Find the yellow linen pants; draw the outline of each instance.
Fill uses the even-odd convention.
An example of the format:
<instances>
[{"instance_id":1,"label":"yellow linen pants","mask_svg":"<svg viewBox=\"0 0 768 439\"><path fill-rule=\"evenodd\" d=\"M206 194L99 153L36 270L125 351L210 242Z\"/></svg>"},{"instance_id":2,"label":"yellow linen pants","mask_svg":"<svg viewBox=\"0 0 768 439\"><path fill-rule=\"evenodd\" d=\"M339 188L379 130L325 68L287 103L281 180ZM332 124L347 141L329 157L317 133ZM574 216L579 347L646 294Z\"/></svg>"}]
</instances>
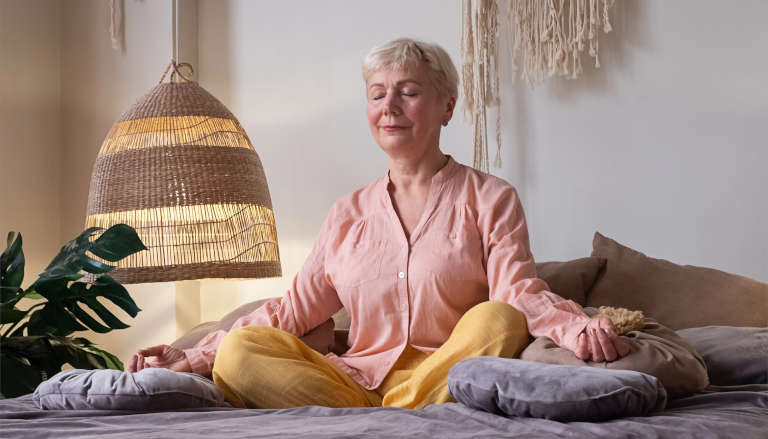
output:
<instances>
[{"instance_id":1,"label":"yellow linen pants","mask_svg":"<svg viewBox=\"0 0 768 439\"><path fill-rule=\"evenodd\" d=\"M341 407L391 406L405 408L422 408L428 405L455 401L448 391L447 380L449 369L463 359L479 356L514 357L529 343L529 337L524 316L510 305L500 302L483 302L468 310L458 322L447 341L430 356L408 345L378 388L370 391L361 386L323 355L307 346L297 337L278 329L260 326L248 326L231 331L222 341L217 352L212 373L214 381L223 391L228 402L238 408L285 408L309 405Z\"/></svg>"}]
</instances>

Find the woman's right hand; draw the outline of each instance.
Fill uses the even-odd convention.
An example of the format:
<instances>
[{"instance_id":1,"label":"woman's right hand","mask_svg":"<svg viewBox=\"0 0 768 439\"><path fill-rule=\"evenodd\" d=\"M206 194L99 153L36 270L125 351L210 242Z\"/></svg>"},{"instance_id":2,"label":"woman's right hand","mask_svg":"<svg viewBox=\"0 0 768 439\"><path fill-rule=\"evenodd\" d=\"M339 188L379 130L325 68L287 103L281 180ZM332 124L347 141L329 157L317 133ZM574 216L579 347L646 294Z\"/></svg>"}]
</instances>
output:
<instances>
[{"instance_id":1,"label":"woman's right hand","mask_svg":"<svg viewBox=\"0 0 768 439\"><path fill-rule=\"evenodd\" d=\"M166 368L174 371L183 372L192 372L192 368L183 351L172 346L163 344L141 349L135 354L131 358L128 369L129 372L136 372L149 367L153 367ZM155 361L150 362L145 359L149 357L156 357Z\"/></svg>"}]
</instances>

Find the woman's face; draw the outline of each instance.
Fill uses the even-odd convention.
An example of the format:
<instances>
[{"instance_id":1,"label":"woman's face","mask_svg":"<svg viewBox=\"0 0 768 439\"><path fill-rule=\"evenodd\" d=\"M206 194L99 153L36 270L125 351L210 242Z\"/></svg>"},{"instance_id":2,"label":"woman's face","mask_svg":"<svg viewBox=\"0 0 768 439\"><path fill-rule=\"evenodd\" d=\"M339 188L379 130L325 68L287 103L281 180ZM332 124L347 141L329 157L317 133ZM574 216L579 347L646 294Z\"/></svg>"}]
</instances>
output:
<instances>
[{"instance_id":1,"label":"woman's face","mask_svg":"<svg viewBox=\"0 0 768 439\"><path fill-rule=\"evenodd\" d=\"M423 65L405 70L381 70L372 74L366 83L367 101L367 114L370 130L377 144L391 157L421 157L431 148L438 148L441 124L450 120L456 99L440 96L430 79L427 72L428 67Z\"/></svg>"}]
</instances>

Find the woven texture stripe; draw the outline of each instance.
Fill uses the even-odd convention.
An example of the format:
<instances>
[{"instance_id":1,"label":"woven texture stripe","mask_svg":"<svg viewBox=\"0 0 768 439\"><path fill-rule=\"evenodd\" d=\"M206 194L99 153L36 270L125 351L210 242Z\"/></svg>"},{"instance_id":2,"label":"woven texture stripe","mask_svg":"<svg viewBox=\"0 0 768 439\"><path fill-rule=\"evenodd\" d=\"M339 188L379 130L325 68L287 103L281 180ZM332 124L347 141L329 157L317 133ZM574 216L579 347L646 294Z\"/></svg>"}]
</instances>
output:
<instances>
[{"instance_id":1,"label":"woven texture stripe","mask_svg":"<svg viewBox=\"0 0 768 439\"><path fill-rule=\"evenodd\" d=\"M180 273L172 280L217 279L250 279L282 276L280 262L262 261L245 263L215 263L176 265L165 266L161 272L156 268L147 268L143 267L133 268L122 268L109 273L114 279L121 283L140 283L168 281L167 272Z\"/></svg>"},{"instance_id":2,"label":"woven texture stripe","mask_svg":"<svg viewBox=\"0 0 768 439\"><path fill-rule=\"evenodd\" d=\"M273 214L270 209L251 205L203 205L119 212L102 215L89 215L87 226L106 227L114 223L132 224L150 251L137 253L122 260L120 264L129 267L160 267L206 263L229 263L255 261L279 261L279 255ZM189 223L189 218L195 218L197 222Z\"/></svg>"},{"instance_id":3,"label":"woven texture stripe","mask_svg":"<svg viewBox=\"0 0 768 439\"><path fill-rule=\"evenodd\" d=\"M122 283L152 282L212 278L257 278L281 275L277 235L270 194L262 164L244 129L224 105L194 82L171 83L157 85L121 116L108 133L94 165L85 226L107 228L120 222L134 227L148 249L123 259L110 275Z\"/></svg>"},{"instance_id":4,"label":"woven texture stripe","mask_svg":"<svg viewBox=\"0 0 768 439\"><path fill-rule=\"evenodd\" d=\"M185 82L183 83L165 83L157 85L135 103L131 108L121 115L117 122L152 117L204 116L236 120L233 114L219 101L195 82Z\"/></svg>"},{"instance_id":5,"label":"woven texture stripe","mask_svg":"<svg viewBox=\"0 0 768 439\"><path fill-rule=\"evenodd\" d=\"M88 215L138 209L218 203L250 203L271 208L272 204L262 166L257 154L252 150L241 148L220 148L185 146L184 148L174 147L150 148L100 156L96 159L92 181L92 194L89 200Z\"/></svg>"},{"instance_id":6,"label":"woven texture stripe","mask_svg":"<svg viewBox=\"0 0 768 439\"><path fill-rule=\"evenodd\" d=\"M244 130L236 120L229 119L213 118L202 116L183 116L181 117L157 117L138 119L116 123L110 131L101 149L101 154L110 154L132 149L140 149L150 147L177 146L208 146L253 148Z\"/></svg>"}]
</instances>

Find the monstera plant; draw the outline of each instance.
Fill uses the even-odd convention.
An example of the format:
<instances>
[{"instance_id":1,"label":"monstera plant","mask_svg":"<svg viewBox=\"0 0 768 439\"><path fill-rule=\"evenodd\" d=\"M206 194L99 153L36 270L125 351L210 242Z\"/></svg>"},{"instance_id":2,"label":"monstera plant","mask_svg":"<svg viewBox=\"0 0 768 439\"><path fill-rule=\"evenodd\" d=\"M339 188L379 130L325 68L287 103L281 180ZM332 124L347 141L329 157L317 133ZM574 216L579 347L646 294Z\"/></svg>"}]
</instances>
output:
<instances>
[{"instance_id":1,"label":"monstera plant","mask_svg":"<svg viewBox=\"0 0 768 439\"><path fill-rule=\"evenodd\" d=\"M83 369L108 368L123 370L123 365L117 357L99 348L83 337L70 337L73 332L91 330L100 333L129 327L108 310L98 299L106 299L134 318L140 310L124 287L107 274L116 267L100 261L116 262L146 248L133 228L124 224L118 224L106 230L99 228L89 228L64 246L35 282L25 289L21 288L25 264L21 234L10 232L7 239L7 247L0 257L0 393L5 397L13 397L32 392L40 382L59 372L64 364ZM38 301L25 309L19 309L22 298ZM90 309L101 322L85 310ZM90 274L87 282L82 281L86 274Z\"/></svg>"}]
</instances>

